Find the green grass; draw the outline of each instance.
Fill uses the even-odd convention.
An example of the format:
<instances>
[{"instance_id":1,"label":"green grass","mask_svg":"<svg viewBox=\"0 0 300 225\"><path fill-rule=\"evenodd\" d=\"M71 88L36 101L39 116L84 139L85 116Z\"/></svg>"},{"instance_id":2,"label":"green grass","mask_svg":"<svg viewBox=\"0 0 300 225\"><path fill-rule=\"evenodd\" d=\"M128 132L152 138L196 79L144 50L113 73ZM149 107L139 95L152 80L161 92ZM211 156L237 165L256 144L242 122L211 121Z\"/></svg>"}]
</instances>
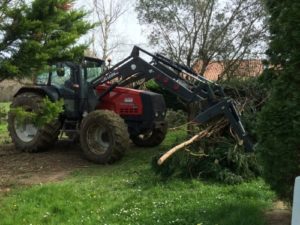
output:
<instances>
[{"instance_id":1,"label":"green grass","mask_svg":"<svg viewBox=\"0 0 300 225\"><path fill-rule=\"evenodd\" d=\"M0 144L6 143L10 142L10 139L7 132L7 125L5 116L9 109L10 103L11 102L0 102Z\"/></svg>"},{"instance_id":2,"label":"green grass","mask_svg":"<svg viewBox=\"0 0 300 225\"><path fill-rule=\"evenodd\" d=\"M0 199L0 225L15 224L85 224L118 225L129 224L136 225L140 224L147 225L160 224L165 225L169 224L188 225L196 224L207 225L260 225L265 224L263 214L264 210L270 207L275 195L269 189L262 180L257 180L247 183L231 186L195 180L185 180L177 179L163 180L155 175L150 167L151 157L161 151L167 150L176 139L182 139L183 133L169 133L167 140L158 148L146 149L133 148L118 164L104 166L98 165L89 168L76 171L64 181L57 183L36 185L31 187L15 189L7 196Z\"/></svg>"}]
</instances>

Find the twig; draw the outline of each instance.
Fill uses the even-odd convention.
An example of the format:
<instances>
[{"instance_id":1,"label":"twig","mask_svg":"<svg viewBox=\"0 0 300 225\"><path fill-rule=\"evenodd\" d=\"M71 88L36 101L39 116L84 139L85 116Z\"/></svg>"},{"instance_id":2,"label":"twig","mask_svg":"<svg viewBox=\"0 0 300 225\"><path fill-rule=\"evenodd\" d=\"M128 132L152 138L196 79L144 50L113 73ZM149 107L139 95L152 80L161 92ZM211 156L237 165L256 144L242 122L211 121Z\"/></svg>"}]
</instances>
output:
<instances>
[{"instance_id":1,"label":"twig","mask_svg":"<svg viewBox=\"0 0 300 225\"><path fill-rule=\"evenodd\" d=\"M195 123L191 121L189 122L188 122L178 126L170 128L167 130L173 131L178 130L185 126L188 126L190 124Z\"/></svg>"},{"instance_id":2,"label":"twig","mask_svg":"<svg viewBox=\"0 0 300 225\"><path fill-rule=\"evenodd\" d=\"M203 152L204 153L198 153L198 154L191 151L192 150L186 149L184 150L187 151L190 155L195 156L200 158L204 157L208 157L208 155Z\"/></svg>"},{"instance_id":3,"label":"twig","mask_svg":"<svg viewBox=\"0 0 300 225\"><path fill-rule=\"evenodd\" d=\"M267 96L260 101L262 102L259 102L259 103L255 105L255 108L257 108L264 104L269 98L270 97L268 93Z\"/></svg>"}]
</instances>

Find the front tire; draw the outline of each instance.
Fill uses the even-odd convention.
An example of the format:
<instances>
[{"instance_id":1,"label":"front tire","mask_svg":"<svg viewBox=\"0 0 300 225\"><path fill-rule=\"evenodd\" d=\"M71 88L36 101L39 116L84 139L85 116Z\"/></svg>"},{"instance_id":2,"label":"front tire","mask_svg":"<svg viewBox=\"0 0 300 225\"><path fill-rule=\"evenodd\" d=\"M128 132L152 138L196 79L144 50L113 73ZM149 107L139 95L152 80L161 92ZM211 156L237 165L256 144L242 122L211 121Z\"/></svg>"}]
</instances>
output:
<instances>
[{"instance_id":1,"label":"front tire","mask_svg":"<svg viewBox=\"0 0 300 225\"><path fill-rule=\"evenodd\" d=\"M122 118L118 115L112 111L106 110L97 110L90 113L83 119L81 127L80 136L81 147L84 155L87 159L93 162L101 164L112 163L122 158L129 145L129 137L128 133L127 126Z\"/></svg>"},{"instance_id":2,"label":"front tire","mask_svg":"<svg viewBox=\"0 0 300 225\"><path fill-rule=\"evenodd\" d=\"M8 114L8 130L11 138L17 150L28 152L36 152L43 151L47 149L55 143L59 134L60 130L60 123L58 120L51 123L46 124L41 127L37 127L29 122L25 122L21 125L18 125L14 113L10 111ZM27 111L37 112L44 97L38 94L29 92L25 92L15 97L10 108L21 107Z\"/></svg>"}]
</instances>

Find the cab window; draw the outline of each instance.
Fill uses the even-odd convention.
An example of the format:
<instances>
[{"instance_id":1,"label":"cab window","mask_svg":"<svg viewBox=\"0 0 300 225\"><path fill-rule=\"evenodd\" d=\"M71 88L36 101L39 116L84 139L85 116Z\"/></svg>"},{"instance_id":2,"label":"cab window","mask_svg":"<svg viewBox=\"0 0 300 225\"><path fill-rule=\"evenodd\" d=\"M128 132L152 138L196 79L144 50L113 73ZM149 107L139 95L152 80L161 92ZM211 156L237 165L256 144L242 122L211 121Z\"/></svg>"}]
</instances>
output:
<instances>
[{"instance_id":1,"label":"cab window","mask_svg":"<svg viewBox=\"0 0 300 225\"><path fill-rule=\"evenodd\" d=\"M46 85L48 84L49 76L49 72L43 72L39 74L38 74L35 80L35 83L38 85Z\"/></svg>"},{"instance_id":2,"label":"cab window","mask_svg":"<svg viewBox=\"0 0 300 225\"><path fill-rule=\"evenodd\" d=\"M85 61L83 69L84 70L83 73L85 76L86 81L89 82L96 78L97 76L98 78L103 71L103 63L96 62L90 61Z\"/></svg>"},{"instance_id":3,"label":"cab window","mask_svg":"<svg viewBox=\"0 0 300 225\"><path fill-rule=\"evenodd\" d=\"M99 76L102 72L102 67L88 67L87 70L87 80L88 82Z\"/></svg>"},{"instance_id":4,"label":"cab window","mask_svg":"<svg viewBox=\"0 0 300 225\"><path fill-rule=\"evenodd\" d=\"M57 67L59 66L53 65L51 71L51 83L52 85L56 85L62 87L60 86L65 86L67 82L72 82L72 79L71 68L65 65Z\"/></svg>"}]
</instances>

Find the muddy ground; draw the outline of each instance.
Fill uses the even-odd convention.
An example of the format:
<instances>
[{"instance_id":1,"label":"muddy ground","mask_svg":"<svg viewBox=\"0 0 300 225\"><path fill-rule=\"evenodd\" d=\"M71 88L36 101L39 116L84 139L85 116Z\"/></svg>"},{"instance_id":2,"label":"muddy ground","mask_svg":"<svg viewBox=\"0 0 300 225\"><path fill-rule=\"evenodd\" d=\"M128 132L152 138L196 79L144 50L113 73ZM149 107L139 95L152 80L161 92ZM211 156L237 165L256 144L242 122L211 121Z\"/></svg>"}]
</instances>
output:
<instances>
[{"instance_id":1,"label":"muddy ground","mask_svg":"<svg viewBox=\"0 0 300 225\"><path fill-rule=\"evenodd\" d=\"M20 185L27 185L51 182L61 180L71 172L79 168L87 167L93 165L82 157L79 146L77 146L67 141L58 144L52 149L44 152L36 153L29 153L19 152L15 150L13 144L0 145L0 192L8 192L11 186Z\"/></svg>"},{"instance_id":2,"label":"muddy ground","mask_svg":"<svg viewBox=\"0 0 300 225\"><path fill-rule=\"evenodd\" d=\"M2 194L10 191L12 186L21 185L28 185L51 182L54 182L62 180L72 172L77 169L89 167L93 165L93 164L84 159L81 154L79 145L75 145L66 141L56 144L55 147L48 151L37 153L29 153L19 152L15 150L13 145L11 144L0 145L0 194ZM269 225L290 225L291 217L291 212L282 202L278 202L274 205L274 209L267 212L265 214Z\"/></svg>"}]
</instances>

